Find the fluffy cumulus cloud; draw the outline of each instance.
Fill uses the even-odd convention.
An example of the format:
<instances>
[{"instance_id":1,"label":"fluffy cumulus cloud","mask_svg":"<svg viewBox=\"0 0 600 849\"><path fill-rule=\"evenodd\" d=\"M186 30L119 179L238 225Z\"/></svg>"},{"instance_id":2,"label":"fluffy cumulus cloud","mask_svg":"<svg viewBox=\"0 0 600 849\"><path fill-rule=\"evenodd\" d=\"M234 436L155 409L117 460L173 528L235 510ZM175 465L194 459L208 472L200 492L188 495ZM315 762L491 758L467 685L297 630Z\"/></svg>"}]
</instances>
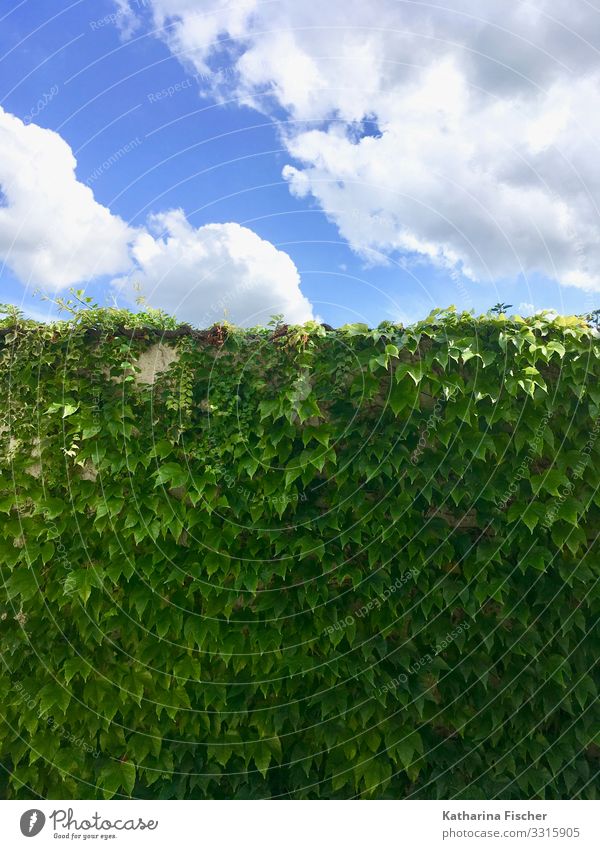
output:
<instances>
[{"instance_id":1,"label":"fluffy cumulus cloud","mask_svg":"<svg viewBox=\"0 0 600 849\"><path fill-rule=\"evenodd\" d=\"M124 39L128 39L134 35L141 25L141 22L133 7L143 8L145 0L134 0L131 4L129 0L114 0L117 7L114 17L114 21Z\"/></svg>"},{"instance_id":2,"label":"fluffy cumulus cloud","mask_svg":"<svg viewBox=\"0 0 600 849\"><path fill-rule=\"evenodd\" d=\"M51 292L76 284L84 284L97 277L120 275L116 282L126 297L133 298L132 279L140 283L149 303L166 309L186 320L205 326L226 316L236 323L256 324L267 321L272 314L283 313L288 321L301 322L312 317L311 306L300 292L298 271L290 257L250 230L233 223L212 224L196 229L189 225L182 211L177 210L150 217L147 228L134 229L95 200L92 190L75 178L76 161L68 144L58 134L33 124L25 125L20 119L0 109L0 258L24 284L30 283Z\"/></svg>"},{"instance_id":3,"label":"fluffy cumulus cloud","mask_svg":"<svg viewBox=\"0 0 600 849\"><path fill-rule=\"evenodd\" d=\"M24 282L55 290L101 275L120 273L130 265L128 246L135 233L125 222L95 200L92 190L77 180L75 173L76 161L68 144L56 133L33 124L26 125L19 119L0 108L0 258Z\"/></svg>"},{"instance_id":4,"label":"fluffy cumulus cloud","mask_svg":"<svg viewBox=\"0 0 600 849\"><path fill-rule=\"evenodd\" d=\"M375 261L397 252L452 269L479 281L537 272L582 288L600 288L600 219L596 202L600 180L597 164L600 121L600 14L592 4L570 0L535 0L531 3L507 3L503 0L450 0L441 7L417 0L331 0L327 3L300 3L296 0L238 0L229 4L216 0L148 0L153 22L179 59L194 66L217 97L234 97L282 120L280 128L291 158L283 173L294 194L316 200L355 250ZM207 70L227 67L228 74L208 74Z\"/></svg>"},{"instance_id":5,"label":"fluffy cumulus cloud","mask_svg":"<svg viewBox=\"0 0 600 849\"><path fill-rule=\"evenodd\" d=\"M242 326L265 324L272 315L283 313L289 322L300 323L312 318L311 305L301 293L299 274L291 258L249 229L236 223L208 224L194 229L180 209L151 216L148 231L139 235L133 248L134 270L126 277L115 281L116 286L131 295L137 285L150 303L199 326L207 326L224 318Z\"/></svg>"}]
</instances>

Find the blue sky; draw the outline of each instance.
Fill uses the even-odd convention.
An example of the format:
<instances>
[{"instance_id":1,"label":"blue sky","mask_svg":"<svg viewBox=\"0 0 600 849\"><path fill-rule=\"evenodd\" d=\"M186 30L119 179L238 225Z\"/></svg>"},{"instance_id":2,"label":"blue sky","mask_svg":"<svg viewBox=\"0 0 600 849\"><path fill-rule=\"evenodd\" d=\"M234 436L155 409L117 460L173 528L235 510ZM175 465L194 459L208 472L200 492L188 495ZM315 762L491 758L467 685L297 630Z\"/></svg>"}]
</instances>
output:
<instances>
[{"instance_id":1,"label":"blue sky","mask_svg":"<svg viewBox=\"0 0 600 849\"><path fill-rule=\"evenodd\" d=\"M280 311L294 321L316 316L335 325L353 321L414 320L450 303L480 312L502 299L523 313L546 308L580 313L600 306L597 286L596 138L587 112L596 111L588 93L597 91L596 25L582 16L584 7L538 4L507 18L492 0L483 21L470 0L454 0L452 16L424 5L376 0L367 16L359 2L332 3L326 9L285 2L191 3L187 0L132 0L84 0L72 3L57 0L10 1L0 14L0 223L2 301L20 304L36 316L53 310L34 291L55 297L81 285L102 302L134 303L133 281L139 281L147 300L196 323L226 318L255 324ZM587 58L577 40L584 31L594 49ZM565 12L561 31L551 22Z\"/></svg>"}]
</instances>

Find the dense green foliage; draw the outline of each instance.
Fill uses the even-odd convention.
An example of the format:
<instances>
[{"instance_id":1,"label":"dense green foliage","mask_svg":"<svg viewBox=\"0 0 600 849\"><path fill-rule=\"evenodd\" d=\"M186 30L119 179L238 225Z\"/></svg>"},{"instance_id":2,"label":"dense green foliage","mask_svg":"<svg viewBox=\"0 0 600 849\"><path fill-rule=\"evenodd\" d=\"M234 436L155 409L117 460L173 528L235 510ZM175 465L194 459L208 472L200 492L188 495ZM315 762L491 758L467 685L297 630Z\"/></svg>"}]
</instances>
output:
<instances>
[{"instance_id":1,"label":"dense green foliage","mask_svg":"<svg viewBox=\"0 0 600 849\"><path fill-rule=\"evenodd\" d=\"M2 796L18 797L295 798L491 798L598 798L598 655L600 484L600 342L580 318L483 316L438 311L417 326L275 327L245 331L222 325L200 333L157 316L93 310L56 325L38 325L13 316L0 325L1 439L0 632L2 643L0 754ZM138 380L137 357L161 339L180 355L152 384Z\"/></svg>"}]
</instances>

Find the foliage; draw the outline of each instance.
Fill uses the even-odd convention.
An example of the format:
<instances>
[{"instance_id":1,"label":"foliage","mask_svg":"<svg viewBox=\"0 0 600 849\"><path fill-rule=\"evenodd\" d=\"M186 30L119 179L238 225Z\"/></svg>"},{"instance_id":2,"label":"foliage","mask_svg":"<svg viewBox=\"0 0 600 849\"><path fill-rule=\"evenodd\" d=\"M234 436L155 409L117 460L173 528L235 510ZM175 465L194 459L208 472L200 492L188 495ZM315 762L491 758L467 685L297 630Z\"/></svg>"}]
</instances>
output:
<instances>
[{"instance_id":1,"label":"foliage","mask_svg":"<svg viewBox=\"0 0 600 849\"><path fill-rule=\"evenodd\" d=\"M317 323L242 330L223 325L196 332L162 315L92 308L62 322L42 326L13 315L0 322L1 437L0 631L5 662L0 673L2 794L9 798L229 798L449 798L598 798L598 660L600 343L581 318L541 316L525 318L437 311L413 327L348 325L332 332ZM138 357L158 341L177 348L178 358L152 385L139 382Z\"/></svg>"},{"instance_id":2,"label":"foliage","mask_svg":"<svg viewBox=\"0 0 600 849\"><path fill-rule=\"evenodd\" d=\"M507 304L502 302L498 302L490 309L490 313L497 315L505 314L512 306L512 304Z\"/></svg>"}]
</instances>

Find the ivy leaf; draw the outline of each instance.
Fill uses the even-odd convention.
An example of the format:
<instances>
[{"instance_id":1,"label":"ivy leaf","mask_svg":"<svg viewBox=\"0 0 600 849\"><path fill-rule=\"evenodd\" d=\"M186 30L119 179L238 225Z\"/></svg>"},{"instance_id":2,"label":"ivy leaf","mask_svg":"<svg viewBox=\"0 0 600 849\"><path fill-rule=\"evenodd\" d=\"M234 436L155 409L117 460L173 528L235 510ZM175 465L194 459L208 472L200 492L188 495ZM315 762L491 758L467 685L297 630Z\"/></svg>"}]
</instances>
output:
<instances>
[{"instance_id":1,"label":"ivy leaf","mask_svg":"<svg viewBox=\"0 0 600 849\"><path fill-rule=\"evenodd\" d=\"M558 517L568 522L572 525L577 526L579 522L579 511L581 510L581 506L580 502L570 495L564 499L559 508L557 514Z\"/></svg>"},{"instance_id":2,"label":"ivy leaf","mask_svg":"<svg viewBox=\"0 0 600 849\"><path fill-rule=\"evenodd\" d=\"M556 341L551 341L546 345L547 351L551 354L556 352L560 360L564 357L566 353L566 349L564 345L560 342Z\"/></svg>"},{"instance_id":3,"label":"ivy leaf","mask_svg":"<svg viewBox=\"0 0 600 849\"><path fill-rule=\"evenodd\" d=\"M351 324L344 325L341 329L345 334L351 337L354 336L366 336L369 332L369 328L367 324L361 323L357 323Z\"/></svg>"},{"instance_id":4,"label":"ivy leaf","mask_svg":"<svg viewBox=\"0 0 600 849\"><path fill-rule=\"evenodd\" d=\"M406 768L410 767L418 753L423 751L420 735L416 732L407 732L402 738L395 743L392 748L393 753L397 760Z\"/></svg>"},{"instance_id":5,"label":"ivy leaf","mask_svg":"<svg viewBox=\"0 0 600 849\"><path fill-rule=\"evenodd\" d=\"M256 748L255 747L254 756L254 760L257 768L263 777L266 778L268 768L271 761L272 754L266 743L263 743Z\"/></svg>"},{"instance_id":6,"label":"ivy leaf","mask_svg":"<svg viewBox=\"0 0 600 849\"><path fill-rule=\"evenodd\" d=\"M99 425L90 425L82 428L82 440L89 439L97 435L102 432L102 427Z\"/></svg>"},{"instance_id":7,"label":"ivy leaf","mask_svg":"<svg viewBox=\"0 0 600 849\"><path fill-rule=\"evenodd\" d=\"M560 488L568 482L565 474L557 469L550 469L542 474L532 477L530 481L533 492L537 494L541 491L546 491L555 496L560 496Z\"/></svg>"},{"instance_id":8,"label":"ivy leaf","mask_svg":"<svg viewBox=\"0 0 600 849\"><path fill-rule=\"evenodd\" d=\"M403 381L399 383L395 383L390 392L388 400L393 413L397 416L406 406L411 406L415 403L416 399L415 389L406 382Z\"/></svg>"},{"instance_id":9,"label":"ivy leaf","mask_svg":"<svg viewBox=\"0 0 600 849\"><path fill-rule=\"evenodd\" d=\"M11 600L19 596L24 602L30 599L37 593L39 589L37 578L32 569L25 566L21 566L12 574L8 581L8 599Z\"/></svg>"},{"instance_id":10,"label":"ivy leaf","mask_svg":"<svg viewBox=\"0 0 600 849\"><path fill-rule=\"evenodd\" d=\"M522 513L521 519L527 526L532 533L533 531L540 521L540 520L544 518L546 514L545 506L538 503L531 503Z\"/></svg>"},{"instance_id":11,"label":"ivy leaf","mask_svg":"<svg viewBox=\"0 0 600 849\"><path fill-rule=\"evenodd\" d=\"M77 594L85 606L90 596L92 588L102 588L102 581L94 567L89 568L75 570L68 575L64 582L64 591L66 595Z\"/></svg>"},{"instance_id":12,"label":"ivy leaf","mask_svg":"<svg viewBox=\"0 0 600 849\"><path fill-rule=\"evenodd\" d=\"M76 674L80 674L86 681L91 671L90 666L82 657L74 657L66 660L63 666L63 672L66 684L69 684L72 679Z\"/></svg>"},{"instance_id":13,"label":"ivy leaf","mask_svg":"<svg viewBox=\"0 0 600 849\"><path fill-rule=\"evenodd\" d=\"M66 503L62 498L52 497L46 500L43 505L43 509L49 519L53 519L58 516L63 515L68 508Z\"/></svg>"},{"instance_id":14,"label":"ivy leaf","mask_svg":"<svg viewBox=\"0 0 600 849\"><path fill-rule=\"evenodd\" d=\"M71 700L71 695L69 689L54 682L51 682L40 689L38 696L39 704L42 712L51 712L57 707L63 712L66 710Z\"/></svg>"},{"instance_id":15,"label":"ivy leaf","mask_svg":"<svg viewBox=\"0 0 600 849\"><path fill-rule=\"evenodd\" d=\"M176 488L185 485L188 479L188 475L187 470L183 469L179 463L173 462L164 464L160 467L157 473L155 473L156 481L155 486L163 486L170 483L171 488Z\"/></svg>"},{"instance_id":16,"label":"ivy leaf","mask_svg":"<svg viewBox=\"0 0 600 849\"><path fill-rule=\"evenodd\" d=\"M238 469L247 473L250 478L253 478L260 464L260 460L253 456L248 453L238 464Z\"/></svg>"}]
</instances>

